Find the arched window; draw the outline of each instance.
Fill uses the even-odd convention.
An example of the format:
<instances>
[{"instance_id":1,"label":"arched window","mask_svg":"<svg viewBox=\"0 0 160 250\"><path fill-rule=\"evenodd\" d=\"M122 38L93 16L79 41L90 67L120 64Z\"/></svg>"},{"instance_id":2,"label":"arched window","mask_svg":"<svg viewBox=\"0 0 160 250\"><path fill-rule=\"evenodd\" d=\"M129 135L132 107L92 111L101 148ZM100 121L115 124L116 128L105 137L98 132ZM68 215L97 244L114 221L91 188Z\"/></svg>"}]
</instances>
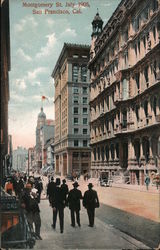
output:
<instances>
[{"instance_id":1,"label":"arched window","mask_svg":"<svg viewBox=\"0 0 160 250\"><path fill-rule=\"evenodd\" d=\"M156 110L157 104L157 99L158 98L154 97L153 102L153 109L155 116L157 114Z\"/></svg>"},{"instance_id":2,"label":"arched window","mask_svg":"<svg viewBox=\"0 0 160 250\"><path fill-rule=\"evenodd\" d=\"M109 161L109 149L107 145L105 148L106 160L107 161Z\"/></svg>"},{"instance_id":3,"label":"arched window","mask_svg":"<svg viewBox=\"0 0 160 250\"><path fill-rule=\"evenodd\" d=\"M94 161L96 161L96 148L94 148Z\"/></svg>"},{"instance_id":4,"label":"arched window","mask_svg":"<svg viewBox=\"0 0 160 250\"><path fill-rule=\"evenodd\" d=\"M98 147L97 151L98 149L98 160L100 160L100 148Z\"/></svg>"},{"instance_id":5,"label":"arched window","mask_svg":"<svg viewBox=\"0 0 160 250\"><path fill-rule=\"evenodd\" d=\"M147 99L144 103L144 108L145 116L148 117L148 103Z\"/></svg>"},{"instance_id":6,"label":"arched window","mask_svg":"<svg viewBox=\"0 0 160 250\"><path fill-rule=\"evenodd\" d=\"M103 162L104 160L104 147L102 147L101 150L101 156Z\"/></svg>"},{"instance_id":7,"label":"arched window","mask_svg":"<svg viewBox=\"0 0 160 250\"><path fill-rule=\"evenodd\" d=\"M111 148L111 157L113 161L115 157L114 150L114 145L112 143Z\"/></svg>"}]
</instances>

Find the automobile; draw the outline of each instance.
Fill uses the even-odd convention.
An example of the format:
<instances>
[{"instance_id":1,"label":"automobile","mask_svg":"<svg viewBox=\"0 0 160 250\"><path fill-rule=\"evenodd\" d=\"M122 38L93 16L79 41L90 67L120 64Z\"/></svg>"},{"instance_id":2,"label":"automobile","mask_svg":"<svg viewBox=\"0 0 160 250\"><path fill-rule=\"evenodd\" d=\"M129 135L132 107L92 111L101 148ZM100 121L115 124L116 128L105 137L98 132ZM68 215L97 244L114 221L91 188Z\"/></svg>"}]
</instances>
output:
<instances>
[{"instance_id":1,"label":"automobile","mask_svg":"<svg viewBox=\"0 0 160 250\"><path fill-rule=\"evenodd\" d=\"M103 178L101 179L100 180L100 186L108 187L112 186L112 182L113 182L111 179Z\"/></svg>"}]
</instances>

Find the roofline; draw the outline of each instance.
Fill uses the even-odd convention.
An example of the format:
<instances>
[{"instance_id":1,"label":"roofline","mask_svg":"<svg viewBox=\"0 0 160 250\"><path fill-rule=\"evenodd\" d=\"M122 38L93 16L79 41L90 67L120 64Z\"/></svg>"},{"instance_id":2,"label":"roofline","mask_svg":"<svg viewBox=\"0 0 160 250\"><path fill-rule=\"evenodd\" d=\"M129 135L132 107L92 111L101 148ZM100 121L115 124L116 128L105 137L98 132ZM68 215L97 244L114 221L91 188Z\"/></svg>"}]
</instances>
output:
<instances>
[{"instance_id":1,"label":"roofline","mask_svg":"<svg viewBox=\"0 0 160 250\"><path fill-rule=\"evenodd\" d=\"M80 44L65 43L64 44L58 59L51 75L54 79L55 74L60 63L65 51L69 48L77 48L88 49L86 50L90 49L90 45Z\"/></svg>"}]
</instances>

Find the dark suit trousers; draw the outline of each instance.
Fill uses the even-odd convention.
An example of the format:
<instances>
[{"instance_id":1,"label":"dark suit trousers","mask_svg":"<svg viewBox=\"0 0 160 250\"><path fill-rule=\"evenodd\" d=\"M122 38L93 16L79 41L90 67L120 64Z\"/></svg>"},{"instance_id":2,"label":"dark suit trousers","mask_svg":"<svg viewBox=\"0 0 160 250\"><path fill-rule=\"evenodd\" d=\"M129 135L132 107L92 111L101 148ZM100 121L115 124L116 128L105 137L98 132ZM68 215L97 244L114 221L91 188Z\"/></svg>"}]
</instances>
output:
<instances>
[{"instance_id":1,"label":"dark suit trousers","mask_svg":"<svg viewBox=\"0 0 160 250\"><path fill-rule=\"evenodd\" d=\"M80 210L71 209L70 212L71 210L71 222L72 226L75 226L75 212L76 214L76 220L78 225L80 226Z\"/></svg>"},{"instance_id":2,"label":"dark suit trousers","mask_svg":"<svg viewBox=\"0 0 160 250\"><path fill-rule=\"evenodd\" d=\"M89 220L89 224L90 226L94 226L94 222L95 212L95 208L91 208L93 209L87 209L88 216Z\"/></svg>"},{"instance_id":3,"label":"dark suit trousers","mask_svg":"<svg viewBox=\"0 0 160 250\"><path fill-rule=\"evenodd\" d=\"M59 207L54 211L53 212L53 227L56 228L57 214L58 212L59 214L59 218L60 226L60 230L63 231L64 225L64 208L63 207Z\"/></svg>"}]
</instances>

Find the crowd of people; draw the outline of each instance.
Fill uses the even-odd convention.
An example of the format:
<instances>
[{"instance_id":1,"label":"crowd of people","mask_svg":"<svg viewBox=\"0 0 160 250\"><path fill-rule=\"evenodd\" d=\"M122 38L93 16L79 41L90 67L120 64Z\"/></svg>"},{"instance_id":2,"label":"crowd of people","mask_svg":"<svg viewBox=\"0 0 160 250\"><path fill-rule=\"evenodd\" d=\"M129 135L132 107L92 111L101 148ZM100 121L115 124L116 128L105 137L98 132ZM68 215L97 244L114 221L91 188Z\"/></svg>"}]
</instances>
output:
<instances>
[{"instance_id":1,"label":"crowd of people","mask_svg":"<svg viewBox=\"0 0 160 250\"><path fill-rule=\"evenodd\" d=\"M71 218L71 226L75 228L76 222L79 227L81 227L80 217L81 203L81 199L83 205L87 211L89 222L89 226L94 227L95 208L99 206L99 202L97 192L93 188L92 182L88 184L88 188L83 197L81 192L78 188L79 186L78 182L74 179L73 189L69 190L68 186L65 179L61 181L58 177L54 182L54 177L52 176L47 184L47 188L46 193L51 207L53 211L53 220L52 227L55 231L56 227L57 215L59 215L60 231L62 234L64 230L64 211L65 207L69 207ZM43 185L41 177L36 177L32 176L28 177L28 179L26 175L14 175L6 178L3 184L4 189L9 195L13 195L17 197L26 216L29 225L34 235L37 240L43 240L40 233L41 225L41 220L39 204L41 200L41 194L43 189Z\"/></svg>"},{"instance_id":2,"label":"crowd of people","mask_svg":"<svg viewBox=\"0 0 160 250\"><path fill-rule=\"evenodd\" d=\"M15 174L13 175L5 178L3 185L4 191L10 195L15 196L17 196L16 197L20 204L22 209L23 209L30 227L36 239L42 239L40 235L41 222L39 205L40 201L41 194L43 189L43 184L40 176L38 177L30 176L29 178L24 174Z\"/></svg>"},{"instance_id":3,"label":"crowd of people","mask_svg":"<svg viewBox=\"0 0 160 250\"><path fill-rule=\"evenodd\" d=\"M79 184L76 180L73 184L73 189L69 190L65 180L66 179L62 180L62 185L60 178L56 178L56 180L54 183L54 179L52 176L50 183L48 184L47 191L47 196L49 200L50 206L52 207L53 211L53 222L52 227L55 231L56 228L57 214L59 214L60 232L63 233L64 227L64 208L69 206L71 218L71 226L75 228L75 222L76 220L78 226L81 227L80 218L81 203L80 201L82 200L83 205L87 210L88 217L89 221L89 227L94 227L95 208L99 207L99 201L97 193L93 188L92 182L88 184L88 190L84 193L83 197L81 192L78 188Z\"/></svg>"}]
</instances>

